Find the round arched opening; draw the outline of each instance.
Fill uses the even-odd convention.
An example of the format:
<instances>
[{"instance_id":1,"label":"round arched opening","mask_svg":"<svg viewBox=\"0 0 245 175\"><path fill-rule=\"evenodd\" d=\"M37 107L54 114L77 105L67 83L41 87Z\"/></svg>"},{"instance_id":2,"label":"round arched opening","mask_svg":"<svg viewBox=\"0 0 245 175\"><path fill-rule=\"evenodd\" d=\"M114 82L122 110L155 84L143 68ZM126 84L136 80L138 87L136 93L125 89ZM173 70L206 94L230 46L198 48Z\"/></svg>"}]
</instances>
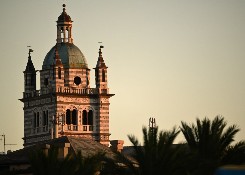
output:
<instances>
[{"instance_id":1,"label":"round arched opening","mask_svg":"<svg viewBox=\"0 0 245 175\"><path fill-rule=\"evenodd\" d=\"M81 84L81 78L77 76L74 78L74 83L77 85Z\"/></svg>"}]
</instances>

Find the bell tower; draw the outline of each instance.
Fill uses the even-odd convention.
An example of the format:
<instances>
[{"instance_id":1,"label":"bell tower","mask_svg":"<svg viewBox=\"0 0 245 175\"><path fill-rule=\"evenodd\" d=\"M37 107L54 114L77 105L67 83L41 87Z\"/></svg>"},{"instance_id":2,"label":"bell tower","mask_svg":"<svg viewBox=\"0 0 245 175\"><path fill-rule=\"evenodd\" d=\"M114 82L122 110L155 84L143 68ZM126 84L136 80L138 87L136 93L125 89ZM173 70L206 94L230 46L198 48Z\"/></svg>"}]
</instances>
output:
<instances>
[{"instance_id":1,"label":"bell tower","mask_svg":"<svg viewBox=\"0 0 245 175\"><path fill-rule=\"evenodd\" d=\"M72 136L90 139L108 146L110 142L109 137L109 98L115 95L109 93L107 77L107 69L102 54L102 50L103 46L100 46L98 60L95 68L96 83L94 89L90 84L90 70L85 57L79 48L73 43L72 32L72 22L71 18L67 13L63 4L63 11L57 21L57 32L56 43L45 56L40 74L40 89L36 91L36 71L32 62L30 53L33 51L30 48L26 70L24 71L25 79L25 89L23 97L20 101L24 102L24 146L28 146L33 145L42 141L64 136Z\"/></svg>"}]
</instances>

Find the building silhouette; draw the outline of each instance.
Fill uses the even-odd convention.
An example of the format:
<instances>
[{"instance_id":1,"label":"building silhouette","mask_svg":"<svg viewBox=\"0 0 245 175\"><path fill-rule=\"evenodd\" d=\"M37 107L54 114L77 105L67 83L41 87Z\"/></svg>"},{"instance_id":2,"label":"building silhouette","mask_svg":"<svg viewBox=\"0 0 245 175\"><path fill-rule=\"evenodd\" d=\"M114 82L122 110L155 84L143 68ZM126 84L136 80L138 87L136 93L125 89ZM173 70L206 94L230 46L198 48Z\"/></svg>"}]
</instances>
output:
<instances>
[{"instance_id":1,"label":"building silhouette","mask_svg":"<svg viewBox=\"0 0 245 175\"><path fill-rule=\"evenodd\" d=\"M71 18L67 13L63 4L63 11L57 21L57 34L56 43L47 54L43 61L42 70L36 70L33 64L31 56L32 49L29 49L28 61L24 73L24 87L23 98L19 99L24 103L24 147L30 146L40 142L63 136L72 136L86 138L96 141L104 145L109 146L109 104L109 100L114 94L109 93L107 74L107 68L102 55L103 46L100 46L98 60L94 69L95 77L95 88L90 87L90 77L91 71L88 66L87 61L85 57L78 47L73 44L72 29L72 22ZM40 89L37 91L36 82L36 74L40 71Z\"/></svg>"}]
</instances>

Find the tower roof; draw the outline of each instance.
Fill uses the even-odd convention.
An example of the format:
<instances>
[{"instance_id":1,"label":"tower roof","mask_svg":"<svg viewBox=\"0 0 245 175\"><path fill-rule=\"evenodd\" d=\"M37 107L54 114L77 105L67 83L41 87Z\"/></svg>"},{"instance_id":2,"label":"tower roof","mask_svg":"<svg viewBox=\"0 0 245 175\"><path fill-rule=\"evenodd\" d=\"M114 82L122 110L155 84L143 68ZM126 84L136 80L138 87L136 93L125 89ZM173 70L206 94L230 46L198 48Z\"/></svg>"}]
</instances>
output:
<instances>
[{"instance_id":1,"label":"tower roof","mask_svg":"<svg viewBox=\"0 0 245 175\"><path fill-rule=\"evenodd\" d=\"M30 53L34 51L31 49L29 49L29 53L28 60L26 67L25 72L31 72L35 71L35 68L31 59L31 57Z\"/></svg>"},{"instance_id":2,"label":"tower roof","mask_svg":"<svg viewBox=\"0 0 245 175\"><path fill-rule=\"evenodd\" d=\"M85 57L78 47L76 46L72 43L60 43L51 48L51 49L47 54L43 62L42 70L43 69L48 69L53 65L55 64L56 48L57 50L58 54L62 64L63 64L64 68L88 68L87 62Z\"/></svg>"},{"instance_id":3,"label":"tower roof","mask_svg":"<svg viewBox=\"0 0 245 175\"><path fill-rule=\"evenodd\" d=\"M102 54L102 50L100 49L104 48L104 46L100 46L99 51L99 55L97 63L96 68L107 68L107 66L105 64Z\"/></svg>"},{"instance_id":4,"label":"tower roof","mask_svg":"<svg viewBox=\"0 0 245 175\"><path fill-rule=\"evenodd\" d=\"M63 65L64 68L88 68L87 62L84 55L83 54L79 48L73 44L72 34L71 31L72 25L72 21L70 17L66 12L65 6L67 5L63 4L63 11L59 17L58 16L57 27L57 42L55 46L51 48L51 49L47 54L43 62L42 70L43 69L48 69L52 67L54 65Z\"/></svg>"},{"instance_id":5,"label":"tower roof","mask_svg":"<svg viewBox=\"0 0 245 175\"><path fill-rule=\"evenodd\" d=\"M58 16L58 21L56 22L72 22L71 17L67 14L65 10L67 9L65 9L66 5L64 3L63 5L63 11L59 17Z\"/></svg>"}]
</instances>

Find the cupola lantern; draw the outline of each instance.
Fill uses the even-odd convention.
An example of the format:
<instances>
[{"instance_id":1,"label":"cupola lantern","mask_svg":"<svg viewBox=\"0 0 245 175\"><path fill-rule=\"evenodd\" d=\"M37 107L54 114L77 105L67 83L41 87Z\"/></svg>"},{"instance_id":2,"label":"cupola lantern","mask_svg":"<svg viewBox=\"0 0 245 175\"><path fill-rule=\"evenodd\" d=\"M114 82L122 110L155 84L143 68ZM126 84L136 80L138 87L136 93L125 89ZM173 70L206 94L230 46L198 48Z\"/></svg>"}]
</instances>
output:
<instances>
[{"instance_id":1,"label":"cupola lantern","mask_svg":"<svg viewBox=\"0 0 245 175\"><path fill-rule=\"evenodd\" d=\"M72 32L72 22L74 21L72 21L70 16L66 13L66 8L65 10L66 5L64 3L63 6L63 11L59 17L58 16L57 25L57 43L73 43Z\"/></svg>"}]
</instances>

